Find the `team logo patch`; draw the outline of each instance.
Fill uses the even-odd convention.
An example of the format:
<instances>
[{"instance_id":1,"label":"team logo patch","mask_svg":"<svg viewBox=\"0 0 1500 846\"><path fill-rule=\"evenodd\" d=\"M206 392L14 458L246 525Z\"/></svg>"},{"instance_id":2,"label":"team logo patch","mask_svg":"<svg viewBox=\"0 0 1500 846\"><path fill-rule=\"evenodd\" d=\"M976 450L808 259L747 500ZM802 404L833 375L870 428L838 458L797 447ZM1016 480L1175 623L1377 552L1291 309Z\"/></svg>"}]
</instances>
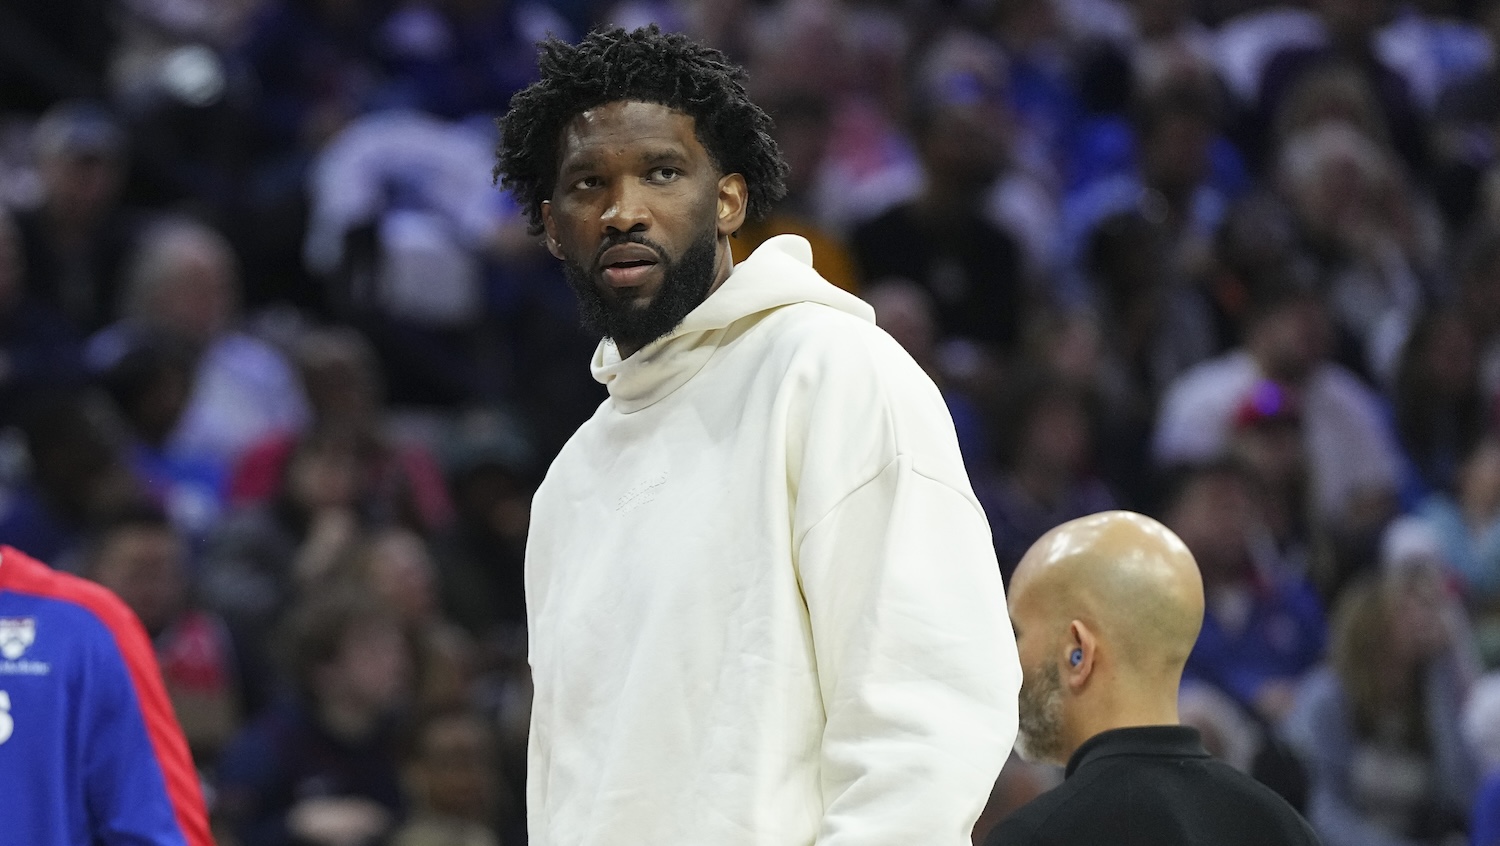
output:
<instances>
[{"instance_id":1,"label":"team logo patch","mask_svg":"<svg viewBox=\"0 0 1500 846\"><path fill-rule=\"evenodd\" d=\"M0 657L12 661L18 660L32 644L35 640L35 618L30 617L22 618L0 618Z\"/></svg>"}]
</instances>

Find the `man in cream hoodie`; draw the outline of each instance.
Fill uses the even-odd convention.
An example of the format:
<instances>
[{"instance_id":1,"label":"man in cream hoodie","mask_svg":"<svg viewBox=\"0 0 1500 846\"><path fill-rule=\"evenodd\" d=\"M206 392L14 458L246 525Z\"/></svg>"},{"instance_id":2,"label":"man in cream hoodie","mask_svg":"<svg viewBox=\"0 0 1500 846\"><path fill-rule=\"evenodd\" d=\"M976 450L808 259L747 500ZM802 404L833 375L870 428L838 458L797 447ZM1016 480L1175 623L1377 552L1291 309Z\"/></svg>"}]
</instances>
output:
<instances>
[{"instance_id":1,"label":"man in cream hoodie","mask_svg":"<svg viewBox=\"0 0 1500 846\"><path fill-rule=\"evenodd\" d=\"M871 308L817 276L806 240L779 235L734 267L728 240L748 216L763 216L780 194L786 167L767 133L769 119L745 97L742 73L717 52L651 29L597 31L575 47L551 40L542 45L540 81L518 95L503 120L497 174L522 202L580 298L585 321L604 336L592 366L610 396L557 457L535 499L526 577L534 697L528 782L528 819L532 846L961 846L1015 740L1020 673L988 527L965 474L951 421L937 389L895 342L874 325Z\"/></svg>"}]
</instances>

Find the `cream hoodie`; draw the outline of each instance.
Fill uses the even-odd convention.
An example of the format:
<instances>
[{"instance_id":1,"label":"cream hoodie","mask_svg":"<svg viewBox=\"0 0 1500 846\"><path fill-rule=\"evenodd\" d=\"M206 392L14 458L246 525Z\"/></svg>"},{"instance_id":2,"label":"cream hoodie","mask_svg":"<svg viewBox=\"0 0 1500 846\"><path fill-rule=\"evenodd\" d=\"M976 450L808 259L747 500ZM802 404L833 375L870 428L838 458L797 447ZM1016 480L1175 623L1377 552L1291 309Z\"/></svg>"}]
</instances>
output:
<instances>
[{"instance_id":1,"label":"cream hoodie","mask_svg":"<svg viewBox=\"0 0 1500 846\"><path fill-rule=\"evenodd\" d=\"M950 417L934 385L890 336L874 326L870 307L815 274L806 240L782 235L765 243L672 333L622 361L609 341L600 345L592 369L610 396L566 445L536 496L526 574L531 660L535 685L529 756L528 811L531 846L964 846L1015 738L1020 673L989 529L966 477Z\"/></svg>"}]
</instances>

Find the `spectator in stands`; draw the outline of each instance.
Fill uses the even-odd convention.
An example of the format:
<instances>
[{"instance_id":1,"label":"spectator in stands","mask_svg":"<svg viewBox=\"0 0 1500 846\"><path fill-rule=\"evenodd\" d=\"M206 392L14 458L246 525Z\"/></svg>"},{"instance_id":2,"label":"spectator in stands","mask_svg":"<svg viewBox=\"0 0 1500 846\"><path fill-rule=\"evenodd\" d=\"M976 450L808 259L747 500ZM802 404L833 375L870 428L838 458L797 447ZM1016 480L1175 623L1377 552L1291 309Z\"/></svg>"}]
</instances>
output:
<instances>
[{"instance_id":1,"label":"spectator in stands","mask_svg":"<svg viewBox=\"0 0 1500 846\"><path fill-rule=\"evenodd\" d=\"M1210 266L1214 237L1237 193L1245 188L1243 179L1218 178L1213 162L1220 108L1215 90L1206 79L1190 79L1169 83L1163 90L1144 93L1134 105L1129 132L1133 137L1132 154L1122 168L1098 174L1069 193L1062 207L1067 230L1065 246L1077 264L1085 261L1093 231L1105 220L1131 211L1146 218L1156 229L1156 252L1146 257L1157 262L1158 283L1170 299L1206 300L1200 287ZM1204 347L1200 359L1215 350L1214 326L1206 302L1198 302L1192 323L1181 331L1194 333ZM1179 321L1193 312L1177 314Z\"/></svg>"},{"instance_id":2,"label":"spectator in stands","mask_svg":"<svg viewBox=\"0 0 1500 846\"><path fill-rule=\"evenodd\" d=\"M1482 638L1492 656L1500 654L1500 621L1497 616L1500 600L1500 439L1488 434L1476 442L1462 458L1453 492L1436 492L1423 501L1417 512L1435 531L1444 557L1461 581L1466 600L1475 611Z\"/></svg>"},{"instance_id":3,"label":"spectator in stands","mask_svg":"<svg viewBox=\"0 0 1500 846\"><path fill-rule=\"evenodd\" d=\"M369 107L382 80L375 48L376 31L389 2L363 3L346 0L273 0L251 26L240 54L256 80L258 97L255 107L265 183L261 191L288 190L297 180L311 155L349 120Z\"/></svg>"},{"instance_id":4,"label":"spectator in stands","mask_svg":"<svg viewBox=\"0 0 1500 846\"><path fill-rule=\"evenodd\" d=\"M1482 73L1494 60L1494 46L1485 27L1484 0L1460 3L1455 0L1420 0L1398 6L1392 20L1376 33L1375 46L1380 56L1408 82L1409 89L1426 117L1430 115L1442 92L1456 84L1465 82Z\"/></svg>"},{"instance_id":5,"label":"spectator in stands","mask_svg":"<svg viewBox=\"0 0 1500 846\"><path fill-rule=\"evenodd\" d=\"M1274 289L1260 294L1247 320L1243 347L1198 365L1174 382L1163 398L1154 439L1154 453L1160 466L1213 459L1226 453L1236 410L1254 386L1264 378L1275 381L1301 410L1311 481L1309 495L1312 518L1344 547L1354 549L1372 539L1395 508L1402 461L1378 398L1350 372L1327 359L1328 331L1323 305L1313 294L1292 289ZM1359 566L1358 556L1348 556L1339 572Z\"/></svg>"},{"instance_id":6,"label":"spectator in stands","mask_svg":"<svg viewBox=\"0 0 1500 846\"><path fill-rule=\"evenodd\" d=\"M815 189L826 155L834 105L830 97L809 86L805 91L790 90L778 92L762 99L774 122L773 135L790 168L787 180L787 194L765 220L745 224L732 246L734 259L741 262L769 237L784 233L798 234L808 239L813 249L814 263L820 274L838 287L858 293L859 279L854 257L849 248L836 233L820 225L815 206Z\"/></svg>"},{"instance_id":7,"label":"spectator in stands","mask_svg":"<svg viewBox=\"0 0 1500 846\"><path fill-rule=\"evenodd\" d=\"M353 548L332 577L370 592L398 613L416 659L413 696L413 710L425 711L465 704L471 700L476 668L474 643L461 628L444 618L439 602L436 567L423 540L409 529L387 528L375 532Z\"/></svg>"},{"instance_id":8,"label":"spectator in stands","mask_svg":"<svg viewBox=\"0 0 1500 846\"><path fill-rule=\"evenodd\" d=\"M222 465L199 456L177 454L168 449L168 442L189 402L196 357L189 343L170 333L145 330L130 333L117 348L95 351L113 358L89 362L98 381L110 396L125 425L127 441L126 449L131 469L149 497L159 504L194 547L199 549L225 510L227 483Z\"/></svg>"},{"instance_id":9,"label":"spectator in stands","mask_svg":"<svg viewBox=\"0 0 1500 846\"><path fill-rule=\"evenodd\" d=\"M1241 401L1234 415L1230 453L1246 470L1263 534L1259 541L1271 544L1264 554L1275 564L1275 575L1302 578L1312 573L1319 540L1310 521L1308 492L1311 485L1301 409L1289 393L1272 380L1263 380L1252 388Z\"/></svg>"},{"instance_id":10,"label":"spectator in stands","mask_svg":"<svg viewBox=\"0 0 1500 846\"><path fill-rule=\"evenodd\" d=\"M1408 167L1419 171L1428 159L1422 123L1422 113L1407 80L1381 56L1374 43L1376 30L1388 21L1394 5L1390 0L1359 0L1352 2L1337 0L1319 0L1311 6L1322 25L1312 44L1292 44L1269 59L1259 80L1256 118L1262 127L1268 127L1293 86L1308 73L1334 65L1346 66L1364 78L1375 93L1388 136Z\"/></svg>"},{"instance_id":11,"label":"spectator in stands","mask_svg":"<svg viewBox=\"0 0 1500 846\"><path fill-rule=\"evenodd\" d=\"M1473 233L1460 256L1457 271L1459 285L1458 302L1459 313L1468 325L1476 346L1476 351L1480 394L1485 397L1500 397L1500 225L1480 227Z\"/></svg>"},{"instance_id":12,"label":"spectator in stands","mask_svg":"<svg viewBox=\"0 0 1500 846\"><path fill-rule=\"evenodd\" d=\"M230 63L248 71L250 140L241 234L247 263L259 271L247 277L250 284L308 308L323 309L325 302L300 261L306 227L308 173L315 154L351 120L379 104L388 88L376 45L379 24L394 4L391 0L268 0L248 26L248 31Z\"/></svg>"},{"instance_id":13,"label":"spectator in stands","mask_svg":"<svg viewBox=\"0 0 1500 846\"><path fill-rule=\"evenodd\" d=\"M1132 65L1145 81L1144 87L1153 88L1152 81L1171 75L1175 69L1184 67L1209 68L1214 57L1215 33L1203 24L1195 13L1200 11L1193 3L1182 0L1133 0L1125 4L1134 20L1136 37L1131 54Z\"/></svg>"},{"instance_id":14,"label":"spectator in stands","mask_svg":"<svg viewBox=\"0 0 1500 846\"><path fill-rule=\"evenodd\" d=\"M245 506L272 500L281 495L286 464L304 438L342 438L354 443L360 465L360 486L371 498L367 505L374 519L400 522L430 534L445 527L452 518L452 505L438 463L426 446L413 440L396 438L388 434L384 392L379 364L370 345L355 329L344 327L308 330L298 341L295 359L312 413L307 434L293 430L276 432L256 442L243 456L233 475L231 496L236 505Z\"/></svg>"},{"instance_id":15,"label":"spectator in stands","mask_svg":"<svg viewBox=\"0 0 1500 846\"><path fill-rule=\"evenodd\" d=\"M963 358L963 342L946 343L938 336L933 298L927 290L908 280L889 279L866 288L862 295L875 311L877 325L889 333L912 357L939 388L954 422L963 456L971 474L984 475L992 468L993 460L986 420L971 390L970 383L984 381L988 373L982 369L978 372L953 374L944 365L945 352L951 358L955 350Z\"/></svg>"},{"instance_id":16,"label":"spectator in stands","mask_svg":"<svg viewBox=\"0 0 1500 846\"><path fill-rule=\"evenodd\" d=\"M1015 239L985 219L983 204L988 190L1007 167L1005 90L992 65L980 65L959 46L949 52L935 48L912 96L911 130L926 174L922 194L857 227L851 241L865 282L874 283L893 277L912 280L933 295L940 332L979 343L995 354L1011 353L1018 341L1026 295L1021 254Z\"/></svg>"},{"instance_id":17,"label":"spectator in stands","mask_svg":"<svg viewBox=\"0 0 1500 846\"><path fill-rule=\"evenodd\" d=\"M1184 284L1172 265L1170 238L1163 221L1153 221L1140 210L1126 210L1105 219L1090 234L1082 269L1089 283L1094 314L1088 327L1076 326L1070 332L1084 331L1096 336L1097 360L1087 381L1100 398L1100 472L1126 501L1144 505L1152 498L1150 440L1157 398L1172 380L1219 349L1210 305L1196 286Z\"/></svg>"},{"instance_id":18,"label":"spectator in stands","mask_svg":"<svg viewBox=\"0 0 1500 846\"><path fill-rule=\"evenodd\" d=\"M280 497L229 516L210 537L202 556L200 588L205 603L228 620L242 656L247 711L255 711L272 697L280 683L272 664L268 641L290 605L312 592L309 587L324 580L371 522L362 509L356 452L349 442L333 438L313 438L302 441L287 463Z\"/></svg>"},{"instance_id":19,"label":"spectator in stands","mask_svg":"<svg viewBox=\"0 0 1500 846\"><path fill-rule=\"evenodd\" d=\"M1468 454L1489 425L1491 413L1490 403L1480 389L1476 344L1468 324L1458 311L1440 310L1420 316L1406 339L1394 375L1393 398L1396 430L1405 454L1411 461L1416 478L1425 491L1451 491L1457 488L1459 462Z\"/></svg>"},{"instance_id":20,"label":"spectator in stands","mask_svg":"<svg viewBox=\"0 0 1500 846\"><path fill-rule=\"evenodd\" d=\"M434 541L433 552L438 565L441 602L445 614L501 659L523 664L526 621L523 566L532 495L541 476L535 447L514 418L499 411L476 411L459 418L443 450L446 476L455 500L457 520Z\"/></svg>"},{"instance_id":21,"label":"spectator in stands","mask_svg":"<svg viewBox=\"0 0 1500 846\"><path fill-rule=\"evenodd\" d=\"M1003 573L1009 576L1028 548L1048 530L1068 520L1115 507L1110 490L1093 474L1095 421L1087 394L1047 372L1038 371L1017 376L1009 398L1001 404L1007 412L993 438L998 447L1001 476L989 485L976 482L976 493L980 496L994 533L997 556Z\"/></svg>"},{"instance_id":22,"label":"spectator in stands","mask_svg":"<svg viewBox=\"0 0 1500 846\"><path fill-rule=\"evenodd\" d=\"M1458 227L1466 226L1481 208L1483 174L1500 160L1500 151L1488 141L1500 119L1500 64L1494 52L1500 43L1500 4L1492 0L1482 0L1473 6L1473 19L1484 27L1491 55L1483 69L1465 79L1454 79L1440 91L1432 117L1432 142L1435 164L1433 180L1451 221Z\"/></svg>"},{"instance_id":23,"label":"spectator in stands","mask_svg":"<svg viewBox=\"0 0 1500 846\"><path fill-rule=\"evenodd\" d=\"M1323 652L1325 625L1318 598L1306 582L1284 577L1253 559L1250 543L1257 526L1249 479L1238 464L1223 462L1187 469L1183 474L1164 508L1165 523L1187 544L1201 571L1206 601L1202 630L1187 662L1185 678L1214 685L1274 724L1286 714L1302 676L1316 665Z\"/></svg>"},{"instance_id":24,"label":"spectator in stands","mask_svg":"<svg viewBox=\"0 0 1500 846\"><path fill-rule=\"evenodd\" d=\"M1479 765L1483 780L1474 799L1469 835L1472 846L1497 846L1500 842L1500 675L1489 675L1480 680L1473 689L1464 709L1463 720L1463 731L1470 753Z\"/></svg>"},{"instance_id":25,"label":"spectator in stands","mask_svg":"<svg viewBox=\"0 0 1500 846\"><path fill-rule=\"evenodd\" d=\"M38 298L66 314L80 330L90 332L107 324L116 314L120 277L140 236L142 216L120 207L120 196L126 174L125 134L102 104L85 101L67 101L50 108L35 127L34 147L42 188L40 205L17 213L31 289Z\"/></svg>"},{"instance_id":26,"label":"spectator in stands","mask_svg":"<svg viewBox=\"0 0 1500 846\"><path fill-rule=\"evenodd\" d=\"M396 709L406 700L411 664L398 614L366 594L331 590L300 603L289 621L287 648L297 694L253 720L226 751L219 770L220 808L242 846L340 846L380 841L400 823L405 811L398 766Z\"/></svg>"},{"instance_id":27,"label":"spectator in stands","mask_svg":"<svg viewBox=\"0 0 1500 846\"><path fill-rule=\"evenodd\" d=\"M308 417L306 401L293 371L277 349L238 328L240 290L236 257L227 240L214 229L185 218L163 220L146 232L129 276L122 321L91 340L91 355L109 358L108 350L124 344L130 333L145 330L173 333L189 344L198 356L188 404L169 439L169 450L180 455L210 459L227 468L255 441L275 431L301 429Z\"/></svg>"},{"instance_id":28,"label":"spectator in stands","mask_svg":"<svg viewBox=\"0 0 1500 846\"><path fill-rule=\"evenodd\" d=\"M139 507L116 514L94 534L84 561L84 575L112 590L135 612L154 644L166 690L198 767L211 770L220 752L237 730L239 719L236 663L227 627L217 616L198 607L191 598L186 544L161 511L151 507Z\"/></svg>"},{"instance_id":29,"label":"spectator in stands","mask_svg":"<svg viewBox=\"0 0 1500 846\"><path fill-rule=\"evenodd\" d=\"M111 417L107 400L93 393L71 392L39 402L28 411L20 426L29 464L29 477L0 504L0 536L5 542L47 556L57 568L77 572L82 545L90 529L107 514L138 499L143 494L130 471Z\"/></svg>"},{"instance_id":30,"label":"spectator in stands","mask_svg":"<svg viewBox=\"0 0 1500 846\"><path fill-rule=\"evenodd\" d=\"M494 114L504 109L513 95L531 82L535 76L534 45L549 35L573 41L571 28L552 5L528 0L421 0L399 4L379 26L377 44L382 67L395 79L394 99L443 119L458 120L481 114Z\"/></svg>"},{"instance_id":31,"label":"spectator in stands","mask_svg":"<svg viewBox=\"0 0 1500 846\"><path fill-rule=\"evenodd\" d=\"M1487 635L1476 628L1466 606L1462 583L1457 579L1444 551L1442 540L1430 522L1417 515L1403 515L1390 522L1381 539L1378 556L1379 570L1387 579L1404 579L1424 589L1433 588L1438 601L1439 626L1450 633L1448 645L1461 688L1467 694L1483 671L1485 646L1493 651L1494 641L1487 645L1480 640ZM1488 636L1492 638L1500 632L1492 629Z\"/></svg>"},{"instance_id":32,"label":"spectator in stands","mask_svg":"<svg viewBox=\"0 0 1500 846\"><path fill-rule=\"evenodd\" d=\"M1292 138L1316 129L1326 124L1342 124L1382 150L1389 150L1391 141L1378 98L1365 76L1350 65L1334 64L1313 69L1305 74L1291 87L1268 129L1274 136L1274 150L1282 150Z\"/></svg>"},{"instance_id":33,"label":"spectator in stands","mask_svg":"<svg viewBox=\"0 0 1500 846\"><path fill-rule=\"evenodd\" d=\"M1410 185L1399 162L1385 148L1342 121L1324 121L1290 136L1279 150L1276 177L1295 214L1308 252L1317 262L1320 292L1349 352L1339 351L1341 360L1382 384L1391 384L1400 342L1425 306L1447 288L1439 272L1445 247L1440 218L1426 199Z\"/></svg>"},{"instance_id":34,"label":"spectator in stands","mask_svg":"<svg viewBox=\"0 0 1500 846\"><path fill-rule=\"evenodd\" d=\"M29 279L19 231L10 212L0 206L0 426L17 422L27 404L48 391L76 387L83 381L82 340L77 330L62 313L37 297Z\"/></svg>"},{"instance_id":35,"label":"spectator in stands","mask_svg":"<svg viewBox=\"0 0 1500 846\"><path fill-rule=\"evenodd\" d=\"M493 728L477 713L459 707L432 712L414 726L404 769L407 792L412 811L410 820L390 838L392 846L500 846L495 829L500 821L514 813L514 809L502 807L506 797L494 766L495 741Z\"/></svg>"},{"instance_id":36,"label":"spectator in stands","mask_svg":"<svg viewBox=\"0 0 1500 846\"><path fill-rule=\"evenodd\" d=\"M1465 689L1451 646L1455 633L1443 622L1440 582L1418 569L1368 577L1348 586L1335 611L1328 664L1307 678L1285 723L1288 736L1310 764L1312 783L1309 817L1327 846L1409 846L1449 843L1462 836L1476 785L1475 773L1460 733L1460 715Z\"/></svg>"},{"instance_id":37,"label":"spectator in stands","mask_svg":"<svg viewBox=\"0 0 1500 846\"><path fill-rule=\"evenodd\" d=\"M1104 218L1090 232L1081 264L1090 285L1090 297L1098 314L1107 356L1116 380L1123 382L1114 392L1135 394L1134 400L1158 396L1178 375L1222 349L1211 301L1174 258L1174 236L1163 220L1148 216L1148 210L1128 209ZM1122 395L1120 405L1129 404Z\"/></svg>"}]
</instances>

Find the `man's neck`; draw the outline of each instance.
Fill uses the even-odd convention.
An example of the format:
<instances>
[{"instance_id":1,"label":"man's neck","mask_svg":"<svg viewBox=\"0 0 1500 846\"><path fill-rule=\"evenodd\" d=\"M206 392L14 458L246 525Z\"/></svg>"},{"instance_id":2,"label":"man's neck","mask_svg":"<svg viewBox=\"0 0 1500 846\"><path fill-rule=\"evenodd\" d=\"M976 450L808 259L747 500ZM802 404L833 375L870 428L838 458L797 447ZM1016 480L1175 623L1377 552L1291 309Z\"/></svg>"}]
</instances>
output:
<instances>
[{"instance_id":1,"label":"man's neck","mask_svg":"<svg viewBox=\"0 0 1500 846\"><path fill-rule=\"evenodd\" d=\"M1080 714L1074 725L1070 727L1068 740L1069 758L1088 740L1103 732L1117 729L1149 726L1180 725L1175 687L1171 697L1161 696L1140 696L1118 695Z\"/></svg>"}]
</instances>

